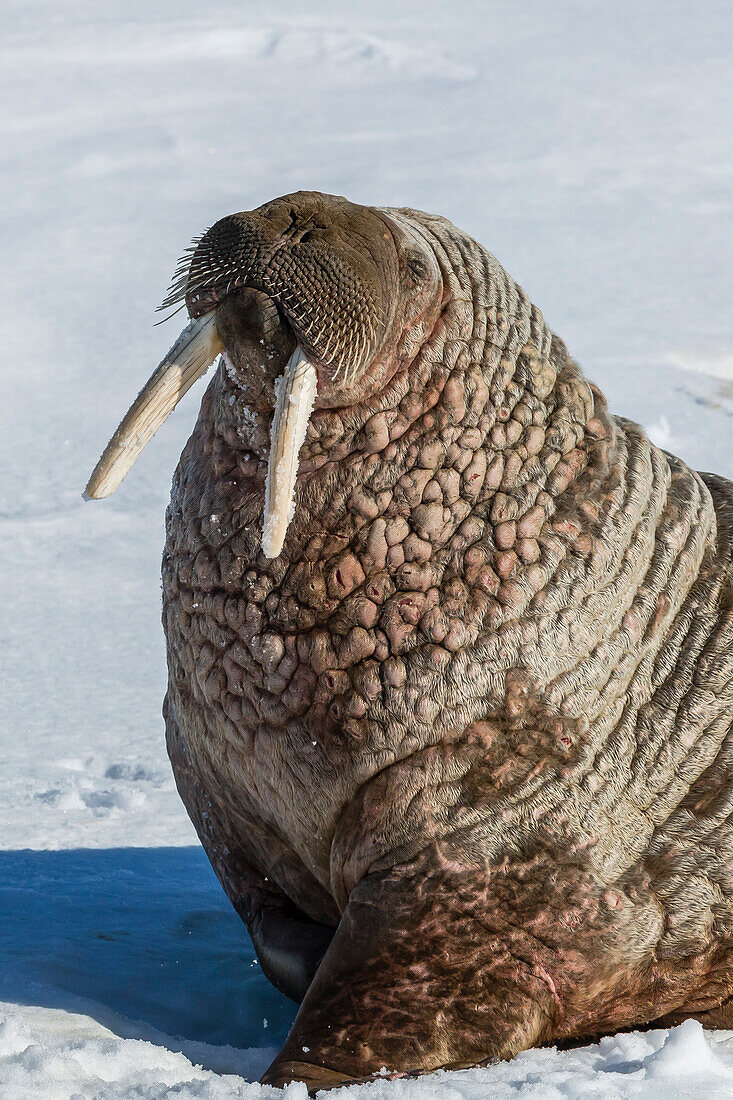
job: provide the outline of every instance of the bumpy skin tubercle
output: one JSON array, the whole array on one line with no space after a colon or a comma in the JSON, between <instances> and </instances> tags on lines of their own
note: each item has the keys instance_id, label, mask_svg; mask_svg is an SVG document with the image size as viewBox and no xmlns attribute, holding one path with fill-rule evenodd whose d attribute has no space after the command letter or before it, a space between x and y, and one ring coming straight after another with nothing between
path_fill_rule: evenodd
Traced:
<instances>
[{"instance_id":1,"label":"bumpy skin tubercle","mask_svg":"<svg viewBox=\"0 0 733 1100\"><path fill-rule=\"evenodd\" d=\"M220 222L200 243L190 269L189 309L213 310L225 351L175 475L163 567L164 613L170 676L165 708L168 746L180 792L228 897L250 927L273 981L302 1002L291 1036L264 1080L305 1079L313 1090L387 1070L403 1074L506 1058L534 1044L693 1015L713 1025L733 1026L733 630L731 568L733 485L696 472L652 445L638 426L614 417L527 297L486 250L441 218L413 211L380 211L305 192ZM260 545L274 387L297 343L318 372L318 394L300 455L293 516L280 555L268 560Z\"/></svg>"}]
</instances>

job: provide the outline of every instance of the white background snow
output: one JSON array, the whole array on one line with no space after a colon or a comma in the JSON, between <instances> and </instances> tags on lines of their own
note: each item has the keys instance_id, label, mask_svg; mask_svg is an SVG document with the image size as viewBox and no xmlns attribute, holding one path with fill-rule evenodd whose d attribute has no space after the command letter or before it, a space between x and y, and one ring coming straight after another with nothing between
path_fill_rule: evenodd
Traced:
<instances>
[{"instance_id":1,"label":"white background snow","mask_svg":"<svg viewBox=\"0 0 733 1100\"><path fill-rule=\"evenodd\" d=\"M0 754L0 1090L2 1098L259 1097L276 1094L253 1083L286 1033L294 1011L262 978L243 929L212 876L175 792L164 750L160 710L165 674L159 611L159 559L171 472L195 418L201 385L185 400L114 498L84 505L80 491L114 425L179 330L151 327L176 259L191 236L222 216L299 188L319 189L375 204L410 205L445 214L487 244L529 293L618 411L646 424L655 440L697 466L733 476L733 242L731 211L733 175L733 8L728 0L574 0L358 0L207 0L4 0L0 13L0 127L2 250L0 269L0 555L2 584ZM724 1097L733 1094L733 1037L689 1023L671 1032L622 1035L573 1051L535 1051L491 1069L363 1087L362 1094L390 1098Z\"/></svg>"}]
</instances>

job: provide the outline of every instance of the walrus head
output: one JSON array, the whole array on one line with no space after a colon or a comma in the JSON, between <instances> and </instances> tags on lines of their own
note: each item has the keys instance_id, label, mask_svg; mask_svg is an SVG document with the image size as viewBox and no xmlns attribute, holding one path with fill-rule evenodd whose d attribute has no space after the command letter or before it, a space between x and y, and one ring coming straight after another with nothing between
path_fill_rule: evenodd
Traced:
<instances>
[{"instance_id":1,"label":"walrus head","mask_svg":"<svg viewBox=\"0 0 733 1100\"><path fill-rule=\"evenodd\" d=\"M292 514L299 453L314 409L344 411L379 393L401 367L414 356L432 327L441 305L441 272L432 250L410 223L393 212L353 204L344 198L302 191L221 219L195 241L179 265L164 308L185 300L191 321L137 397L100 458L85 490L87 498L107 497L117 488L147 443L185 393L222 352L228 371L245 393L247 405L260 412L272 411L271 439L261 548L268 558L279 555Z\"/></svg>"}]
</instances>

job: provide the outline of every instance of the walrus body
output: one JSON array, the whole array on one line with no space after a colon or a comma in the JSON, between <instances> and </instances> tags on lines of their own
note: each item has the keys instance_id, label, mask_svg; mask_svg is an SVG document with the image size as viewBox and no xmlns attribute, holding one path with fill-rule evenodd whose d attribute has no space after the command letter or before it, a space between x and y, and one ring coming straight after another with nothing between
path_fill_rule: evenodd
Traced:
<instances>
[{"instance_id":1,"label":"walrus body","mask_svg":"<svg viewBox=\"0 0 733 1100\"><path fill-rule=\"evenodd\" d=\"M180 793L227 895L249 926L267 974L302 1004L291 1035L264 1080L277 1084L304 1078L313 1089L380 1073L411 1073L505 1058L538 1043L693 1015L713 1026L733 1026L733 635L731 567L733 484L697 473L651 444L639 426L614 418L532 304L487 251L443 219L411 211L377 211L303 192L215 226L198 247L199 272L227 249L251 250L234 289L212 280L188 287L191 312L214 305L225 351L174 479L163 568L165 625L170 675L165 707L168 747ZM339 395L332 360L312 341L309 350L325 381L301 452L295 511L280 556L266 559L259 542L275 374L292 346L321 315L307 301L299 260L321 235L320 257L337 255L353 217L356 253L386 269L359 218L369 215L392 250L382 292L404 304L372 339L362 373ZM380 319L378 275L364 275L343 307L339 263L320 263L335 285L328 308L351 319L369 287Z\"/></svg>"}]
</instances>

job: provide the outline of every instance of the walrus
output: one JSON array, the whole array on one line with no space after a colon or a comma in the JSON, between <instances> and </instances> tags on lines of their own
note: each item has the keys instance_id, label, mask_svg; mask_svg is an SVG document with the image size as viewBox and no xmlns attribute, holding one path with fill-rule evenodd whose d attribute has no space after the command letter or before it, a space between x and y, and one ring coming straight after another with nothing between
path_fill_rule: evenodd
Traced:
<instances>
[{"instance_id":1,"label":"walrus","mask_svg":"<svg viewBox=\"0 0 733 1100\"><path fill-rule=\"evenodd\" d=\"M377 209L315 192L299 192L217 221L185 254L166 305L186 304L191 321L122 422L86 488L92 498L112 492L186 387L220 357L173 480L163 561L163 616L170 676L164 707L167 745L178 789L218 878L250 932L265 975L301 1004L290 1035L262 1081L277 1085L302 1079L312 1091L383 1074L404 1075L490 1063L533 1046L692 1016L710 1027L733 1027L733 589L731 581L733 483L698 472L653 445L638 424L610 415L605 401L521 290L486 249L441 217L407 209Z\"/></svg>"}]
</instances>

